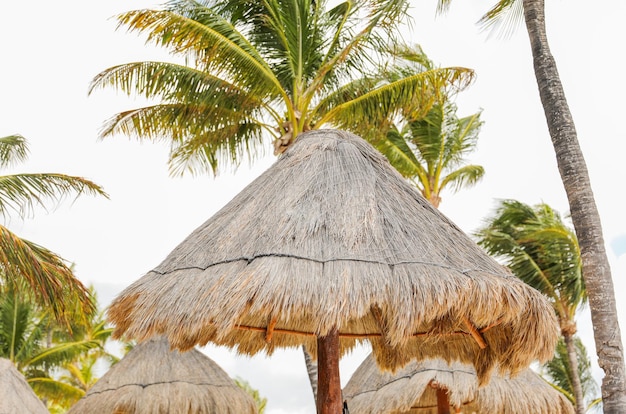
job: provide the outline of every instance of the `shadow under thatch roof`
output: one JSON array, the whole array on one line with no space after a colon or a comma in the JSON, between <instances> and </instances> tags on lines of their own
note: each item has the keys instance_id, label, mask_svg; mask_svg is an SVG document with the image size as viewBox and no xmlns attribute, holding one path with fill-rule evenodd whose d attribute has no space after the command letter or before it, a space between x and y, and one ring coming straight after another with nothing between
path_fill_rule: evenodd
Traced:
<instances>
[{"instance_id":1,"label":"shadow under thatch roof","mask_svg":"<svg viewBox=\"0 0 626 414\"><path fill-rule=\"evenodd\" d=\"M37 396L27 382L23 375L19 372L11 361L0 357L0 414L49 414L49 412L43 403Z\"/></svg>"},{"instance_id":2,"label":"shadow under thatch roof","mask_svg":"<svg viewBox=\"0 0 626 414\"><path fill-rule=\"evenodd\" d=\"M381 372L376 365L374 360L370 354L353 374L343 391L343 396L346 400L351 414L438 414L438 393L444 392L447 396L445 403L463 413L516 414L575 414L575 409L568 399L530 369L525 370L513 377L496 374L492 375L489 383L480 387L476 372L472 366L458 362L448 363L440 359L413 361L395 373Z\"/></svg>"},{"instance_id":3,"label":"shadow under thatch roof","mask_svg":"<svg viewBox=\"0 0 626 414\"><path fill-rule=\"evenodd\" d=\"M251 355L262 351L271 354L275 348L305 345L312 355L316 355L319 341L336 340L342 353L363 341L370 341L379 366L393 369L415 358L441 357L474 364L481 379L486 381L493 366L514 372L525 369L533 361L551 359L558 336L558 325L552 308L545 298L487 255L472 239L429 203L393 169L385 158L363 139L344 131L320 130L304 133L271 167L180 243L159 266L126 288L111 304L108 314L119 336L144 339L154 335L166 335L175 348L186 349L211 342L235 348L240 353Z\"/></svg>"},{"instance_id":4,"label":"shadow under thatch roof","mask_svg":"<svg viewBox=\"0 0 626 414\"><path fill-rule=\"evenodd\" d=\"M239 387L235 383L215 362L199 351L194 349L184 352L172 351L166 338L158 337L139 344L134 348L116 364L69 410L67 414L145 414L168 413L221 414L257 414L257 407L252 397Z\"/></svg>"}]
</instances>

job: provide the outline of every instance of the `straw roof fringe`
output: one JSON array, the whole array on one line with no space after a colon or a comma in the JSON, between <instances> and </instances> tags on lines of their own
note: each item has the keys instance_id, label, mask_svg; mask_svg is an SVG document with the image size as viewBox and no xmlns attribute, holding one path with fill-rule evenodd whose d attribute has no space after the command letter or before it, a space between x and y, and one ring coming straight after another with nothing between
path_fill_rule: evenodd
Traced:
<instances>
[{"instance_id":1,"label":"straw roof fringe","mask_svg":"<svg viewBox=\"0 0 626 414\"><path fill-rule=\"evenodd\" d=\"M430 386L432 380L447 390L451 406L461 408L463 413L534 414L575 414L574 407L567 398L530 369L525 370L514 378L494 374L487 385L479 388L476 372L471 366L459 363L449 364L440 359L413 361L394 374L380 372L370 354L356 370L344 389L343 396L347 400L350 414L437 414L436 389Z\"/></svg>"},{"instance_id":2,"label":"straw roof fringe","mask_svg":"<svg viewBox=\"0 0 626 414\"><path fill-rule=\"evenodd\" d=\"M0 414L22 414L26 413L33 414L49 414L49 412L43 403L37 396L27 382L23 375L19 372L11 361L0 357Z\"/></svg>"},{"instance_id":3,"label":"straw roof fringe","mask_svg":"<svg viewBox=\"0 0 626 414\"><path fill-rule=\"evenodd\" d=\"M316 356L316 337L338 327L342 354L363 341L371 341L376 359L382 367L392 369L414 358L443 357L475 364L481 378L486 379L495 362L514 372L525 368L533 361L551 359L558 336L556 317L547 300L486 254L476 243L410 186L371 145L353 134L332 129L306 132L278 161L178 245L159 266L124 290L113 302L107 315L116 326L116 335L144 339L154 335L166 334L173 346L182 350L211 342L235 348L238 352L251 355L263 351L270 355L276 347L295 347L303 344Z\"/></svg>"},{"instance_id":4,"label":"straw roof fringe","mask_svg":"<svg viewBox=\"0 0 626 414\"><path fill-rule=\"evenodd\" d=\"M116 364L69 410L67 414L157 414L164 413L225 414L257 414L257 407L252 397L239 387L235 383L215 362L196 349L181 353L175 350L171 350L166 338L158 337L147 341L138 345Z\"/></svg>"}]
</instances>

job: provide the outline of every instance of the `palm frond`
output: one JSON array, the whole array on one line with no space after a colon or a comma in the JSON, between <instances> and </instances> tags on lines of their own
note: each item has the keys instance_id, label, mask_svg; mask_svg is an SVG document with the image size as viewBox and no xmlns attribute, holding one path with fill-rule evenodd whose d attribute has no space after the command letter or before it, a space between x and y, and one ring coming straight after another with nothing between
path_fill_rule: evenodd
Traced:
<instances>
[{"instance_id":1,"label":"palm frond","mask_svg":"<svg viewBox=\"0 0 626 414\"><path fill-rule=\"evenodd\" d=\"M0 297L0 356L10 360L16 364L20 368L21 364L19 360L19 355L22 349L27 348L31 348L35 345L27 343L29 335L33 330L32 320L33 308L27 303L18 299L18 295L11 289L4 288Z\"/></svg>"},{"instance_id":2,"label":"palm frond","mask_svg":"<svg viewBox=\"0 0 626 414\"><path fill-rule=\"evenodd\" d=\"M67 383L62 382L53 378L47 377L34 377L26 379L37 395L46 399L53 404L60 404L66 408L67 408L84 396L86 392L79 388Z\"/></svg>"},{"instance_id":3,"label":"palm frond","mask_svg":"<svg viewBox=\"0 0 626 414\"><path fill-rule=\"evenodd\" d=\"M421 176L426 177L425 171L417 158L413 150L409 145L402 132L397 130L394 124L383 137L376 136L372 143L390 162L398 172L406 178L412 178L416 176Z\"/></svg>"},{"instance_id":4,"label":"palm frond","mask_svg":"<svg viewBox=\"0 0 626 414\"><path fill-rule=\"evenodd\" d=\"M464 187L469 187L474 185L481 180L484 175L485 171L483 167L478 165L465 165L452 171L441 179L440 185L440 189L446 188L455 192Z\"/></svg>"},{"instance_id":5,"label":"palm frond","mask_svg":"<svg viewBox=\"0 0 626 414\"><path fill-rule=\"evenodd\" d=\"M130 31L136 31L147 34L147 42L169 47L171 53L191 57L200 70L224 74L236 84L255 94L276 97L284 93L279 82L258 52L228 21L210 9L198 3L189 1L175 1L169 3L169 10L136 10L118 15L118 27L127 26Z\"/></svg>"},{"instance_id":6,"label":"palm frond","mask_svg":"<svg viewBox=\"0 0 626 414\"><path fill-rule=\"evenodd\" d=\"M336 88L324 95L314 107L310 109L308 116L310 120L311 125L318 125L320 118L334 108L352 101L375 88L381 84L383 78L370 76L362 76Z\"/></svg>"},{"instance_id":7,"label":"palm frond","mask_svg":"<svg viewBox=\"0 0 626 414\"><path fill-rule=\"evenodd\" d=\"M0 137L0 168L5 168L26 160L28 156L28 147L26 139L22 136L18 134Z\"/></svg>"},{"instance_id":8,"label":"palm frond","mask_svg":"<svg viewBox=\"0 0 626 414\"><path fill-rule=\"evenodd\" d=\"M438 166L447 163L446 150L446 138L448 137L446 125L450 123L449 111L450 105L435 103L426 114L420 117L419 112L407 114L408 122L407 126L410 132L410 141L416 148L421 161L426 164L429 171L434 173Z\"/></svg>"},{"instance_id":9,"label":"palm frond","mask_svg":"<svg viewBox=\"0 0 626 414\"><path fill-rule=\"evenodd\" d=\"M255 159L258 154L263 154L262 146L263 138L262 132L266 131L266 127L258 123L242 121L238 123L216 125L201 134L190 135L183 141L174 143L170 152L169 169L172 176L179 176L187 172L193 175L206 171L212 171L215 175L219 173L221 166L229 161L233 169L238 167L244 155L248 157L248 161Z\"/></svg>"},{"instance_id":10,"label":"palm frond","mask_svg":"<svg viewBox=\"0 0 626 414\"><path fill-rule=\"evenodd\" d=\"M323 58L324 38L325 34L319 24L319 15L315 10L318 6L316 1L306 0L279 1L274 0L264 1L265 6L264 14L258 17L259 24L255 25L256 30L253 42L258 47L285 89L289 92L295 102L319 67Z\"/></svg>"},{"instance_id":11,"label":"palm frond","mask_svg":"<svg viewBox=\"0 0 626 414\"><path fill-rule=\"evenodd\" d=\"M336 29L328 46L326 55L314 78L310 82L305 95L312 96L326 85L334 84L333 80L341 78L341 74L348 78L352 75L362 75L364 69L380 66L388 57L388 45L399 43L397 36L399 25L408 19L407 9L409 3L405 0L370 0L366 1L341 3L324 16L329 19L327 27Z\"/></svg>"},{"instance_id":12,"label":"palm frond","mask_svg":"<svg viewBox=\"0 0 626 414\"><path fill-rule=\"evenodd\" d=\"M194 173L202 171L211 171L216 175L221 164L230 162L236 167L240 161L240 157L244 152L253 159L262 153L262 132L266 127L263 123L244 112L229 109L218 105L200 106L185 103L156 105L119 113L108 121L101 132L102 137L120 133L135 137L140 140L162 141L170 144L170 172L174 175L179 175L187 171Z\"/></svg>"},{"instance_id":13,"label":"palm frond","mask_svg":"<svg viewBox=\"0 0 626 414\"><path fill-rule=\"evenodd\" d=\"M28 365L35 367L43 365L46 366L58 366L71 361L87 351L92 349L101 347L101 342L96 340L83 340L74 342L61 343L44 349L40 352L33 356L27 361Z\"/></svg>"},{"instance_id":14,"label":"palm frond","mask_svg":"<svg viewBox=\"0 0 626 414\"><path fill-rule=\"evenodd\" d=\"M372 33L368 36L378 45L382 45L386 43L398 43L398 35L400 26L410 21L410 16L407 12L409 6L409 2L405 0L369 0L362 3L367 15L367 23L363 33Z\"/></svg>"},{"instance_id":15,"label":"palm frond","mask_svg":"<svg viewBox=\"0 0 626 414\"><path fill-rule=\"evenodd\" d=\"M66 311L80 307L86 316L95 310L87 288L75 277L72 271L59 256L45 248L29 241L20 238L3 226L0 226L0 264L2 281L15 286L28 285L32 294L42 305L50 308L59 320L67 320Z\"/></svg>"},{"instance_id":16,"label":"palm frond","mask_svg":"<svg viewBox=\"0 0 626 414\"><path fill-rule=\"evenodd\" d=\"M541 375L554 387L561 392L575 405L572 375L574 375L568 362L567 348L563 339L560 339L555 350L555 357L541 367ZM598 404L596 396L598 392L598 385L594 379L591 367L591 363L585 346L580 338L575 335L574 340L578 364L578 375L579 375L584 397L587 402L587 410Z\"/></svg>"},{"instance_id":17,"label":"palm frond","mask_svg":"<svg viewBox=\"0 0 626 414\"><path fill-rule=\"evenodd\" d=\"M444 144L445 164L453 166L463 162L466 155L476 149L478 139L478 135L483 124L480 112L458 119L455 114L456 110L455 105L450 108L450 112L446 114L447 121L444 128L446 129L446 138Z\"/></svg>"},{"instance_id":18,"label":"palm frond","mask_svg":"<svg viewBox=\"0 0 626 414\"><path fill-rule=\"evenodd\" d=\"M495 35L501 38L509 38L519 26L524 22L523 7L523 2L518 0L500 0L484 15L479 19L478 24L482 30L489 31L491 35Z\"/></svg>"},{"instance_id":19,"label":"palm frond","mask_svg":"<svg viewBox=\"0 0 626 414\"><path fill-rule=\"evenodd\" d=\"M35 206L46 208L47 202L51 201L58 204L70 195L75 193L75 198L83 194L109 196L100 186L85 178L54 173L29 173L27 174L17 174L0 176L0 211L6 217L9 211L14 211L23 217L32 213Z\"/></svg>"},{"instance_id":20,"label":"palm frond","mask_svg":"<svg viewBox=\"0 0 626 414\"><path fill-rule=\"evenodd\" d=\"M547 276L533 259L524 249L520 247L515 238L501 229L493 228L483 229L475 234L480 238L478 243L491 255L496 257L505 259L505 264L512 270L515 275L534 288L540 291L549 297L553 303L558 301L558 293Z\"/></svg>"},{"instance_id":21,"label":"palm frond","mask_svg":"<svg viewBox=\"0 0 626 414\"><path fill-rule=\"evenodd\" d=\"M416 74L398 81L381 86L348 102L339 105L331 109L320 121L317 128L327 122L337 127L351 130L354 125L361 123L370 123L383 122L388 119L400 108L410 108L414 110L420 108L426 112L436 102L441 99L444 87L451 85L461 90L468 86L472 82L474 73L471 69L459 68L442 68Z\"/></svg>"},{"instance_id":22,"label":"palm frond","mask_svg":"<svg viewBox=\"0 0 626 414\"><path fill-rule=\"evenodd\" d=\"M92 80L89 90L90 95L96 89L100 89L110 86L122 91L130 95L135 94L142 95L149 99L159 98L168 101L184 100L188 102L199 102L208 101L217 102L231 108L248 108L262 105L260 98L244 90L239 86L227 80L203 71L183 65L165 62L143 61L114 66L103 71Z\"/></svg>"},{"instance_id":23,"label":"palm frond","mask_svg":"<svg viewBox=\"0 0 626 414\"><path fill-rule=\"evenodd\" d=\"M581 272L581 257L575 233L562 222L558 214L545 204L532 207L515 200L502 200L491 218L487 219L487 225L476 233L482 246L490 253L506 260L508 265L515 274L527 283L561 303L567 303L573 310L585 299L584 284Z\"/></svg>"},{"instance_id":24,"label":"palm frond","mask_svg":"<svg viewBox=\"0 0 626 414\"><path fill-rule=\"evenodd\" d=\"M390 54L400 59L400 61L405 62L405 66L410 68L410 72L414 73L417 72L422 72L434 69L435 66L432 60L430 60L420 45L416 45L410 46L403 43L394 44Z\"/></svg>"}]
</instances>

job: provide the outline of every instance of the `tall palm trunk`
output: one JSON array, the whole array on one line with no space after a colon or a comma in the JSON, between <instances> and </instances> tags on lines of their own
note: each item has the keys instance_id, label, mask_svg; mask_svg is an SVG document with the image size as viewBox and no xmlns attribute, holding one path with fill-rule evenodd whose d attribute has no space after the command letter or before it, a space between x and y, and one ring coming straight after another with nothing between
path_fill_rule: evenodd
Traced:
<instances>
[{"instance_id":1,"label":"tall palm trunk","mask_svg":"<svg viewBox=\"0 0 626 414\"><path fill-rule=\"evenodd\" d=\"M625 367L612 278L604 244L600 219L593 195L585 161L579 145L573 119L568 106L554 59L549 49L545 27L544 0L523 0L524 14L531 45L535 73L541 99L554 148L560 173L569 202L572 220L580 246L583 266L583 274L588 294L599 366L605 371L602 386L603 407L606 414L626 414L626 390Z\"/></svg>"},{"instance_id":2,"label":"tall palm trunk","mask_svg":"<svg viewBox=\"0 0 626 414\"><path fill-rule=\"evenodd\" d=\"M572 387L576 404L576 414L585 414L586 408L579 370L578 358L574 341L574 336L576 332L576 324L572 319L567 321L561 321L561 331L567 351L567 358L571 372Z\"/></svg>"},{"instance_id":3,"label":"tall palm trunk","mask_svg":"<svg viewBox=\"0 0 626 414\"><path fill-rule=\"evenodd\" d=\"M303 345L302 349L304 356L305 362L309 379L312 389L313 393L314 401L317 402L317 386L318 370L317 363L313 359L309 353Z\"/></svg>"}]
</instances>

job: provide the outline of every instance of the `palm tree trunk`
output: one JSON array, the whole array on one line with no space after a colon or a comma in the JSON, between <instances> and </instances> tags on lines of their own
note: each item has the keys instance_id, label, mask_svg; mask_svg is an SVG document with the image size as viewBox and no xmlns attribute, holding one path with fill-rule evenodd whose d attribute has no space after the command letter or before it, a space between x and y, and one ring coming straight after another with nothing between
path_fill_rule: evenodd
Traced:
<instances>
[{"instance_id":1,"label":"palm tree trunk","mask_svg":"<svg viewBox=\"0 0 626 414\"><path fill-rule=\"evenodd\" d=\"M580 246L583 265L583 274L589 299L596 348L600 367L604 370L604 377L602 381L602 393L604 412L610 414L626 413L626 382L623 349L618 321L612 277L603 239L600 219L593 195L586 165L578 140L573 119L566 100L554 58L549 49L545 27L544 0L523 0L524 14L531 45L535 73L543 106L559 169L569 203L572 220Z\"/></svg>"},{"instance_id":2,"label":"palm tree trunk","mask_svg":"<svg viewBox=\"0 0 626 414\"><path fill-rule=\"evenodd\" d=\"M313 393L314 399L317 403L317 392L318 370L317 363L313 359L309 353L303 345L302 350L304 355L305 361L306 366L309 379Z\"/></svg>"},{"instance_id":3,"label":"palm tree trunk","mask_svg":"<svg viewBox=\"0 0 626 414\"><path fill-rule=\"evenodd\" d=\"M568 331L563 333L563 336L567 351L569 364L571 373L572 386L576 403L576 414L585 414L586 410L586 404L584 399L578 366L578 361L576 349L574 342L574 334Z\"/></svg>"}]
</instances>

